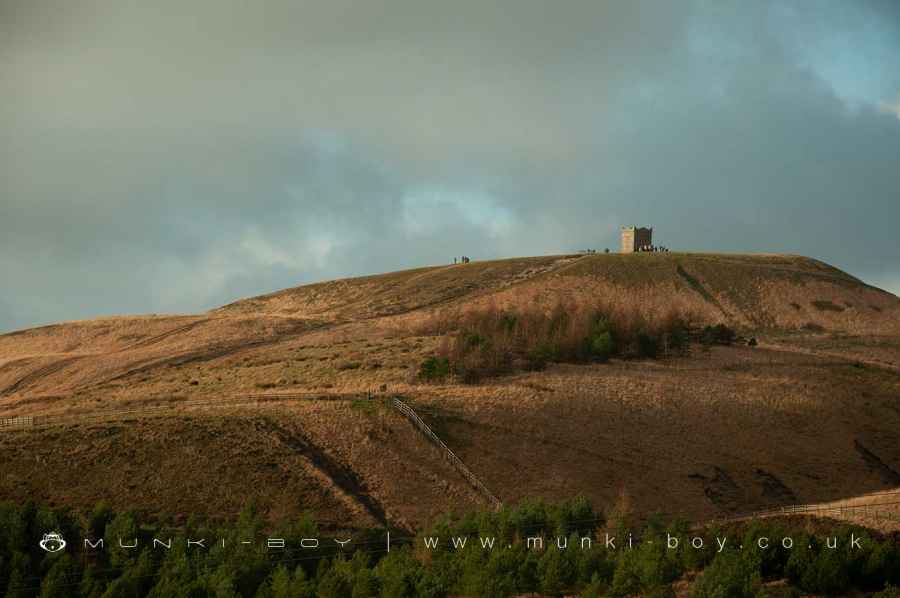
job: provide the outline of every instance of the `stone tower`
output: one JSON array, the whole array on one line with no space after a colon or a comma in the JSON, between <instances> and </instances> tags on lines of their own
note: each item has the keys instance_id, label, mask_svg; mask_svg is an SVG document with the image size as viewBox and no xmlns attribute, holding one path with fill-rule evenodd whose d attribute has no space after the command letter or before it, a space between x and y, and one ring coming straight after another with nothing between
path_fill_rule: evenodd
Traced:
<instances>
[{"instance_id":1,"label":"stone tower","mask_svg":"<svg viewBox=\"0 0 900 598\"><path fill-rule=\"evenodd\" d=\"M621 232L621 253L631 253L636 251L639 247L652 245L652 228L638 227L622 227Z\"/></svg>"}]
</instances>

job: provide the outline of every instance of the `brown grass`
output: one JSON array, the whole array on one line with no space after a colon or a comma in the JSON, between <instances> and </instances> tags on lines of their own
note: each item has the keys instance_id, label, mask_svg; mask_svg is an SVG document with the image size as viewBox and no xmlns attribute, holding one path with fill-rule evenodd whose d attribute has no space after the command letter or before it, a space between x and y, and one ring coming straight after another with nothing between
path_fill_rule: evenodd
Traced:
<instances>
[{"instance_id":1,"label":"brown grass","mask_svg":"<svg viewBox=\"0 0 900 598\"><path fill-rule=\"evenodd\" d=\"M828 500L879 488L881 481L852 450L855 438L900 472L900 456L896 446L898 379L875 366L900 366L900 300L816 261L789 256L645 255L552 256L446 266L306 286L244 301L203 315L108 318L43 327L0 336L0 416L99 413L111 408L170 405L170 417L12 436L0 440L4 476L0 476L0 498L48 500L80 507L107 493L126 508L133 496L124 481L138 477L141 508L225 515L250 492L272 508L295 514L309 508L356 518L352 501L330 499L329 483L312 469L304 449L284 441L299 433L357 474L392 519L418 521L476 500L401 421L360 406L326 412L298 407L281 418L292 429L285 438L252 432L260 412L196 413L179 406L185 401L258 393L362 393L382 387L434 412L442 437L503 500L586 494L600 507L614 503L618 489L627 484L636 513L673 508L701 515L777 504L753 472L760 468L781 480L801 501ZM518 371L543 338L573 356L600 311L621 340L618 356L634 355L637 334L664 332L681 317L701 325L724 322L760 338L759 349L717 347L682 358L562 364L549 359L543 371ZM415 376L425 357L450 353L462 328L492 331L492 345L514 365L509 376L484 379L481 385L425 384ZM858 306L840 312L814 309L811 299ZM772 336L792 350L786 354L763 347ZM810 335L798 329L808 321L828 331ZM511 312L518 316L510 330L499 324ZM220 482L228 500L214 495ZM867 365L854 368L846 356ZM180 501L181 491L197 499Z\"/></svg>"}]
</instances>

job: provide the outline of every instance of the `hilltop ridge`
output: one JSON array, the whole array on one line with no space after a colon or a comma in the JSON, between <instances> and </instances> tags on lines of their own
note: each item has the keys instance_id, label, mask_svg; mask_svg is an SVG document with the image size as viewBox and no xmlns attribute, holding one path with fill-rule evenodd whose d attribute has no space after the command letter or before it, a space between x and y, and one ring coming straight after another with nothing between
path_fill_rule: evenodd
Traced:
<instances>
[{"instance_id":1,"label":"hilltop ridge","mask_svg":"<svg viewBox=\"0 0 900 598\"><path fill-rule=\"evenodd\" d=\"M499 302L516 303L515 296L539 297L545 303L556 298L588 300L606 297L633 298L650 304L677 301L694 310L703 320L727 322L742 327L782 327L791 329L810 324L859 330L884 324L883 310L897 309L900 299L819 260L801 256L772 254L635 253L571 255L515 258L430 267L304 285L238 301L211 311L215 314L259 314L311 318L353 320L396 315L416 310L482 300L490 294Z\"/></svg>"},{"instance_id":2,"label":"hilltop ridge","mask_svg":"<svg viewBox=\"0 0 900 598\"><path fill-rule=\"evenodd\" d=\"M900 448L896 443L900 385L900 299L820 261L802 256L639 253L542 256L439 266L303 285L241 300L196 315L115 317L56 324L0 335L0 418L53 416L66 425L0 434L5 469L0 479L0 499L37 499L88 511L101 498L116 507L180 515L231 516L251 498L272 518L314 511L328 525L389 523L412 528L443 512L478 506L482 500L386 401L359 400L374 390L379 397L401 396L503 502L584 494L602 507L626 489L639 513L672 508L689 517L706 517L804 501L835 500L900 484ZM598 302L625 304L653 315L675 308L702 324L724 323L759 339L758 347L696 347L686 356L577 365L560 363L470 385L453 379L433 385L418 378L420 363L439 352L446 339L421 324L448 313L484 308L525 309ZM273 401L237 404L230 399L264 394ZM135 415L105 419L125 409Z\"/></svg>"}]
</instances>

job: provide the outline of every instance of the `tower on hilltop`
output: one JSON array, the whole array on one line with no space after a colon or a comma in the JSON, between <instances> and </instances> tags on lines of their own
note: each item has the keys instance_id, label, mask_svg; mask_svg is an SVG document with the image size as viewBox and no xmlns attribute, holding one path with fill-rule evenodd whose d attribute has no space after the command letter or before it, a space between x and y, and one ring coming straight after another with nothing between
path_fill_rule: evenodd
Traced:
<instances>
[{"instance_id":1,"label":"tower on hilltop","mask_svg":"<svg viewBox=\"0 0 900 598\"><path fill-rule=\"evenodd\" d=\"M631 253L637 251L642 247L647 247L652 245L652 227L622 227L621 232L621 253Z\"/></svg>"}]
</instances>

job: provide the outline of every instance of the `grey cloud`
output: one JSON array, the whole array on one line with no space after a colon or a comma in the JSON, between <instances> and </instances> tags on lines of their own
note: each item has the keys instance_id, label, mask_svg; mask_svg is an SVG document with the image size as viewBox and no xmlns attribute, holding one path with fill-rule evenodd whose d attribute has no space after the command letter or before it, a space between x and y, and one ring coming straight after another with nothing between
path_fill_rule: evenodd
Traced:
<instances>
[{"instance_id":1,"label":"grey cloud","mask_svg":"<svg viewBox=\"0 0 900 598\"><path fill-rule=\"evenodd\" d=\"M801 26L800 4L785 3L529 2L316 2L216 3L0 2L0 54L7 58L0 70L0 151L0 273L7 284L0 299L0 331L55 320L115 313L201 310L244 296L324 278L445 262L453 256L495 257L614 247L619 224L650 223L673 248L734 251L787 251L817 256L900 292L900 245L890 227L898 219L900 120L882 108L900 89L884 49L900 50L897 7L877 2L824 4L813 26ZM858 41L859 53L832 60L833 39Z\"/></svg>"}]
</instances>

